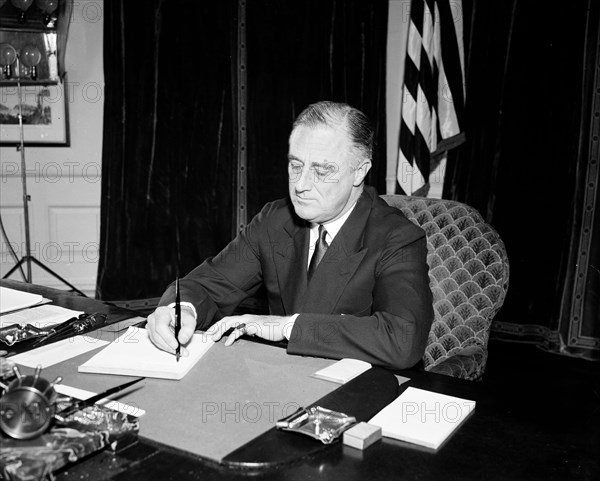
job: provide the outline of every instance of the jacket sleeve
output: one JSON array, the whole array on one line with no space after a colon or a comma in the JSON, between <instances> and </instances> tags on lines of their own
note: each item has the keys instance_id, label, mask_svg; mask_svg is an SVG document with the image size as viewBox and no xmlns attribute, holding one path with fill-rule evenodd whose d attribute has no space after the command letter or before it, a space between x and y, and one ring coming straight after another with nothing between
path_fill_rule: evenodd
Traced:
<instances>
[{"instance_id":1,"label":"jacket sleeve","mask_svg":"<svg viewBox=\"0 0 600 481\"><path fill-rule=\"evenodd\" d=\"M256 216L248 226L216 256L205 261L180 280L180 293L181 301L189 302L194 305L197 315L197 328L204 330L221 318L231 314L240 303L255 292L262 282L262 272L258 242L264 211ZM171 304L175 299L175 288L172 282L162 296L159 302L159 306Z\"/></svg>"},{"instance_id":2,"label":"jacket sleeve","mask_svg":"<svg viewBox=\"0 0 600 481\"><path fill-rule=\"evenodd\" d=\"M394 369L404 369L414 366L422 358L433 318L432 294L429 285L428 266L426 262L427 248L424 232L419 229L421 235L407 244L405 234L397 232L391 234L377 264L375 282L372 294L373 301L371 311L362 316L335 314L321 314L301 313L296 320L288 345L288 353L335 358L356 358L378 365Z\"/></svg>"}]
</instances>

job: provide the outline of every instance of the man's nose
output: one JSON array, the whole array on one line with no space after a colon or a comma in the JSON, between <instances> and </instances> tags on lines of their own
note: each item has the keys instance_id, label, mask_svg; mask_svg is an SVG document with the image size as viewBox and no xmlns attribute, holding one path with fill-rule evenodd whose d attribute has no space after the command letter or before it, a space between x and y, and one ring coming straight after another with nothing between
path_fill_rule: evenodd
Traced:
<instances>
[{"instance_id":1,"label":"man's nose","mask_svg":"<svg viewBox=\"0 0 600 481\"><path fill-rule=\"evenodd\" d=\"M298 177L295 183L295 188L296 192L303 192L311 189L312 185L311 170L310 168L302 169L302 172L298 174Z\"/></svg>"}]
</instances>

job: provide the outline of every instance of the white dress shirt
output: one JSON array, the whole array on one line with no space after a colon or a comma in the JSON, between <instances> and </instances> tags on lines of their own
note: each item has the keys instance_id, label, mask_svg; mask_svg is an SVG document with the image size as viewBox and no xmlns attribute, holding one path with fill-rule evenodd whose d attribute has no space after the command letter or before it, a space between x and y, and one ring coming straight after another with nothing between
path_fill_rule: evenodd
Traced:
<instances>
[{"instance_id":1,"label":"white dress shirt","mask_svg":"<svg viewBox=\"0 0 600 481\"><path fill-rule=\"evenodd\" d=\"M356 201L349 210L344 215L337 219L328 223L323 224L324 227L327 233L325 238L328 246L332 243L334 238L341 229L355 207L356 205ZM320 224L311 224L310 230L309 247L307 270L315 249L315 245L318 239L318 228Z\"/></svg>"}]
</instances>

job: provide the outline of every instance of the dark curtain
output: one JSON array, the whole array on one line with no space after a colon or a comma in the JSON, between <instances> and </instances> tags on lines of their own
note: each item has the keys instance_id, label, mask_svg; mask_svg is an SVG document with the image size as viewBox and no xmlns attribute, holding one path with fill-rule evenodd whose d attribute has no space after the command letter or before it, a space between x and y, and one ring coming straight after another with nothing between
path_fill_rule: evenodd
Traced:
<instances>
[{"instance_id":1,"label":"dark curtain","mask_svg":"<svg viewBox=\"0 0 600 481\"><path fill-rule=\"evenodd\" d=\"M506 245L511 265L510 285L505 304L497 316L493 329L497 337L532 341L557 351L581 354L572 335L573 322L583 323L583 319L571 316L574 284L584 278L577 266L581 253L580 244L585 228L582 223L582 212L588 208L583 199L586 189L598 189L585 180L590 162L597 162L590 150L589 134L592 123L592 99L598 92L593 80L598 68L598 3L590 0L573 2L567 6L557 1L545 2L464 0L466 77L467 86L466 113L467 143L449 155L444 196L473 205L498 230ZM600 347L600 320L598 314L598 294L592 294L591 285L598 285L598 271L585 272L590 288L587 301L597 307L588 309L586 335L591 339L589 347Z\"/></svg>"},{"instance_id":2,"label":"dark curtain","mask_svg":"<svg viewBox=\"0 0 600 481\"><path fill-rule=\"evenodd\" d=\"M202 2L188 0L168 1L154 0L142 3L105 0L104 5L105 18L104 45L105 94L100 255L96 297L107 300L147 298L160 295L166 286L178 273L184 274L210 254L214 253L230 239L233 189L231 178L235 163L233 94L231 58L236 47L231 32L235 31L236 1Z\"/></svg>"},{"instance_id":3,"label":"dark curtain","mask_svg":"<svg viewBox=\"0 0 600 481\"><path fill-rule=\"evenodd\" d=\"M287 195L287 161L288 139L294 119L306 106L320 100L342 101L360 109L368 115L375 127L376 150L372 169L366 182L376 187L383 193L385 188L385 60L387 36L388 1L374 0L353 1L317 0L294 2L274 0L248 2L247 20L248 60L248 100L249 184L248 201L250 214L258 212L264 203Z\"/></svg>"},{"instance_id":4,"label":"dark curtain","mask_svg":"<svg viewBox=\"0 0 600 481\"><path fill-rule=\"evenodd\" d=\"M105 1L105 105L100 258L97 297L108 300L157 297L178 273L183 275L208 256L217 253L232 238L237 175L238 103L237 93L238 1L203 2L178 0L145 2L142 9L137 2ZM387 29L387 0L289 2L259 0L245 2L247 58L248 220L267 202L287 195L286 145L293 119L309 103L324 99L345 101L365 111L375 123L378 148L369 183L383 190L385 171L385 53Z\"/></svg>"}]
</instances>

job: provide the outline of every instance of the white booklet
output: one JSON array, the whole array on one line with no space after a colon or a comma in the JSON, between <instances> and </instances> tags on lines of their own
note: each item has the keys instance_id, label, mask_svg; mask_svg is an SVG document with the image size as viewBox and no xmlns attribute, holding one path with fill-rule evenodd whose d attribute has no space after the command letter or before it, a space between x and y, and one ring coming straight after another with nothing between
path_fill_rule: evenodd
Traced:
<instances>
[{"instance_id":1,"label":"white booklet","mask_svg":"<svg viewBox=\"0 0 600 481\"><path fill-rule=\"evenodd\" d=\"M371 364L367 362L355 359L345 358L329 366L314 373L313 377L341 384L344 384L354 378L371 368Z\"/></svg>"},{"instance_id":2,"label":"white booklet","mask_svg":"<svg viewBox=\"0 0 600 481\"><path fill-rule=\"evenodd\" d=\"M475 401L468 400L415 388L409 386L399 397L374 416L368 423L382 427L382 435L434 449L438 449L447 438L460 426L475 409Z\"/></svg>"},{"instance_id":3,"label":"white booklet","mask_svg":"<svg viewBox=\"0 0 600 481\"><path fill-rule=\"evenodd\" d=\"M33 306L42 302L44 298L40 295L21 291L4 287L0 287L0 314L4 314L4 313Z\"/></svg>"},{"instance_id":4,"label":"white booklet","mask_svg":"<svg viewBox=\"0 0 600 481\"><path fill-rule=\"evenodd\" d=\"M130 326L126 332L101 351L79 367L78 372L150 377L179 380L184 377L209 349L214 345L214 341L203 333L196 333L185 347L190 355L181 357L177 363L175 356L159 349L151 342L146 329Z\"/></svg>"},{"instance_id":5,"label":"white booklet","mask_svg":"<svg viewBox=\"0 0 600 481\"><path fill-rule=\"evenodd\" d=\"M86 336L77 335L65 339L23 352L12 357L11 360L22 365L34 368L40 365L45 368L59 363L108 344L108 340L96 339Z\"/></svg>"},{"instance_id":6,"label":"white booklet","mask_svg":"<svg viewBox=\"0 0 600 481\"><path fill-rule=\"evenodd\" d=\"M41 328L61 323L84 313L83 311L77 311L50 304L47 304L13 312L0 316L0 327L11 325L16 323L22 325L30 324L36 327Z\"/></svg>"}]
</instances>

